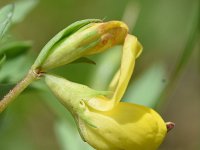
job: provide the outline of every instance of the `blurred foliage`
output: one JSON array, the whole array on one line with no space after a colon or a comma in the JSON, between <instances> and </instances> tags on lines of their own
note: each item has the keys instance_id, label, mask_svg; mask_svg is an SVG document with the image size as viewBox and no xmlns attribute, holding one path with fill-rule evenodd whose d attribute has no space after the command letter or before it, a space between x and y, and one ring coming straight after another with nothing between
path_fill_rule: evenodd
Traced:
<instances>
[{"instance_id":1,"label":"blurred foliage","mask_svg":"<svg viewBox=\"0 0 200 150\"><path fill-rule=\"evenodd\" d=\"M34 8L35 8L39 1L37 0L21 0L14 2L15 9L14 7L14 12L12 20L13 23L18 23L22 22L30 11Z\"/></svg>"},{"instance_id":2,"label":"blurred foliage","mask_svg":"<svg viewBox=\"0 0 200 150\"><path fill-rule=\"evenodd\" d=\"M144 47L144 53L138 58L132 80L126 93L123 100L137 103L153 107L160 103L160 95L168 86L171 81L171 76L182 64L187 70L177 83L177 87L173 88L165 100L160 110L166 120L174 121L177 125L176 129L169 134L165 142L160 149L163 150L170 149L199 150L200 131L199 127L200 123L198 117L200 113L199 89L200 87L199 74L196 70L199 61L196 52L199 52L199 45L195 45L197 40L199 42L199 10L200 4L199 0L178 0L170 1L154 0L150 1L124 0L125 1L105 0L97 1L87 0L83 1L77 0L43 0L39 1L33 0L23 0L19 1L9 0L0 1L1 10L0 15L0 97L4 96L6 92L12 88L14 84L21 80L28 70L37 54L49 39L62 29L71 23L81 19L90 18L98 18L108 20L121 20L121 17L129 25L132 33L137 36ZM41 81L37 81L18 98L4 113L0 115L0 141L1 149L6 150L28 150L57 149L68 150L91 149L87 144L83 142L79 136L72 117L69 113L55 98L48 90ZM81 63L74 63L52 70L54 72L76 82L86 84L96 89L106 89L109 83L119 66L121 51L121 46L117 46L104 53L82 60L96 65L85 64ZM191 59L187 68L186 64Z\"/></svg>"},{"instance_id":3,"label":"blurred foliage","mask_svg":"<svg viewBox=\"0 0 200 150\"><path fill-rule=\"evenodd\" d=\"M158 102L159 97L163 90L166 85L166 82L168 82L167 76L166 72L165 67L162 63L157 63L155 64L154 64L145 70L145 72L140 75L139 76L136 80L129 85L128 89L124 98L125 102L126 101L137 103L143 105L148 106L152 108L155 108Z\"/></svg>"},{"instance_id":4,"label":"blurred foliage","mask_svg":"<svg viewBox=\"0 0 200 150\"><path fill-rule=\"evenodd\" d=\"M6 31L8 27L10 24L13 13L13 10L14 6L12 5L9 5L5 6L5 7L1 9L0 14L0 38L2 38L2 37Z\"/></svg>"}]
</instances>

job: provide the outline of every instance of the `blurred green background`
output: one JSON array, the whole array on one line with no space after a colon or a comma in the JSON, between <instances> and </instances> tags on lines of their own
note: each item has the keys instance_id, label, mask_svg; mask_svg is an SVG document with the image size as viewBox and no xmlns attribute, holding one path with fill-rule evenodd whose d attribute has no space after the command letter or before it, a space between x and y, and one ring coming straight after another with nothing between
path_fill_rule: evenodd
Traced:
<instances>
[{"instance_id":1,"label":"blurred green background","mask_svg":"<svg viewBox=\"0 0 200 150\"><path fill-rule=\"evenodd\" d=\"M19 9L23 12L24 8L31 9L30 12L10 28L8 35L12 33L15 39L32 41L32 48L24 55L20 56L17 61L13 60L4 65L0 71L0 82L12 84L20 80L34 61L42 47L58 32L70 24L78 20L89 18L100 18L106 21L111 20L123 20L129 25L131 33L137 36L144 47L144 51L136 63L136 67L129 87L123 99L125 101L133 102L153 107L158 110L166 121L172 121L176 123L176 127L167 136L163 144L161 145L160 150L200 150L200 84L200 46L198 37L194 40L192 37L199 34L199 27L195 27L199 21L199 0L153 0L149 1L141 0L71 0L46 0L34 1L30 1ZM41 81L35 83L32 87L28 89L19 96L0 117L0 150L41 150L45 149L52 150L88 150L92 148L85 143L81 141L71 116L47 89ZM85 84L98 89L105 89L114 72L117 70L120 58L120 46L117 46L101 55L90 57L97 63L96 65L86 64L72 64L61 67L52 71L73 81ZM0 6L2 7L7 4L16 1L0 0ZM176 67L179 62L181 62L181 72L175 73ZM183 63L180 61L184 53Z\"/></svg>"}]
</instances>

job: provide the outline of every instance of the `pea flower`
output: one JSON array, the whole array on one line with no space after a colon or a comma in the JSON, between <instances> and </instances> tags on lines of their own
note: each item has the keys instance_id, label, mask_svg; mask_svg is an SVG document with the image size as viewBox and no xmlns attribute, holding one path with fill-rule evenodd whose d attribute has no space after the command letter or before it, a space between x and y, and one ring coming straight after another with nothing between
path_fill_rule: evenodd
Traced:
<instances>
[{"instance_id":1,"label":"pea flower","mask_svg":"<svg viewBox=\"0 0 200 150\"><path fill-rule=\"evenodd\" d=\"M167 129L168 127L172 127L173 123L165 123L159 114L152 109L147 107L136 104L124 102L120 102L121 99L126 89L134 68L135 61L142 51L142 47L135 36L127 35L124 42L120 69L116 74L110 84L109 91L97 91L88 87L88 86L72 82L60 77L48 74L44 75L45 81L48 86L58 99L71 113L73 115L78 127L81 137L94 148L100 150L156 150L163 140L166 135Z\"/></svg>"}]
</instances>

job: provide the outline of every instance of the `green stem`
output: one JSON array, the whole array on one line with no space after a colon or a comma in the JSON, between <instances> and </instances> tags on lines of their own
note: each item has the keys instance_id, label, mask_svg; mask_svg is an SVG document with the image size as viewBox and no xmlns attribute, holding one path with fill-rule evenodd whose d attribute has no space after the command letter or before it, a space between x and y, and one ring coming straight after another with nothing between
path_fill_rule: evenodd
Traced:
<instances>
[{"instance_id":1,"label":"green stem","mask_svg":"<svg viewBox=\"0 0 200 150\"><path fill-rule=\"evenodd\" d=\"M23 80L18 83L12 90L10 90L8 94L4 96L5 97L1 100L0 101L0 113L4 111L7 107L21 92L31 83L38 77L36 73L31 70L30 70Z\"/></svg>"}]
</instances>

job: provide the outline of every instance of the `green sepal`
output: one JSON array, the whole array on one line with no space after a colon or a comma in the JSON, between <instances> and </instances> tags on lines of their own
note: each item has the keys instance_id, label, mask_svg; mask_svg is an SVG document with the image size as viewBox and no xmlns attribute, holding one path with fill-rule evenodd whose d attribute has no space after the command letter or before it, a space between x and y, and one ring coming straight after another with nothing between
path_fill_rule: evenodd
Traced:
<instances>
[{"instance_id":1,"label":"green sepal","mask_svg":"<svg viewBox=\"0 0 200 150\"><path fill-rule=\"evenodd\" d=\"M84 52L93 48L100 43L101 38L98 38L94 41L84 45L80 45L80 47L78 47L72 52L73 49L68 50L64 48L60 48L61 45L63 44L62 41L55 46L57 50L54 51L56 52L52 52L52 54L48 56L48 58L42 66L41 70L44 71L49 70L47 69L52 69L56 67L62 66L63 65L68 64L72 62L77 59L81 58ZM61 56L59 55L65 56L65 57L58 59ZM91 31L91 34L94 34L94 32L92 33ZM78 39L76 42L77 42L76 44L78 43ZM71 44L72 48L73 47L72 45L74 44ZM66 40L67 42L67 39L63 39Z\"/></svg>"},{"instance_id":2,"label":"green sepal","mask_svg":"<svg viewBox=\"0 0 200 150\"><path fill-rule=\"evenodd\" d=\"M91 126L95 127L95 125L93 125L87 115L87 112L88 108L86 104L88 100L94 97L98 97L97 96L110 94L110 92L108 91L99 91L92 89L89 87L85 85L84 85L69 81L61 77L53 75L48 74L44 74L44 76L45 82L50 89L61 103L69 110L76 120L78 118L83 120L85 122Z\"/></svg>"},{"instance_id":3,"label":"green sepal","mask_svg":"<svg viewBox=\"0 0 200 150\"><path fill-rule=\"evenodd\" d=\"M59 100L61 100L64 105L67 104L77 103L77 107L82 101L86 101L91 98L100 95L105 95L110 94L110 91L98 91L91 88L85 85L73 82L70 81L66 79L55 75L45 74L44 73L45 82L53 93L57 96Z\"/></svg>"},{"instance_id":4,"label":"green sepal","mask_svg":"<svg viewBox=\"0 0 200 150\"><path fill-rule=\"evenodd\" d=\"M46 59L50 54L53 47L63 39L68 37L72 34L79 30L81 28L91 23L103 22L101 20L97 19L86 19L84 20L78 21L70 25L61 31L52 38L44 47L41 51L35 62L32 67L32 69L35 69L40 68Z\"/></svg>"}]
</instances>

